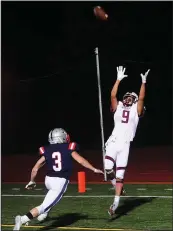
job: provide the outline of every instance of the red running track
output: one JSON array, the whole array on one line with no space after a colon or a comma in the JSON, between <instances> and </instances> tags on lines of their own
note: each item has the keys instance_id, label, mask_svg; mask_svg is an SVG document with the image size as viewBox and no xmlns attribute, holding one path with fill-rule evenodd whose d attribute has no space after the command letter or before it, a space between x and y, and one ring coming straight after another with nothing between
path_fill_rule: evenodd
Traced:
<instances>
[{"instance_id":1,"label":"red running track","mask_svg":"<svg viewBox=\"0 0 173 231\"><path fill-rule=\"evenodd\" d=\"M154 147L138 149L131 149L130 153L128 166L125 175L125 183L141 183L152 182L159 183L163 182L173 183L172 154L172 147L165 147ZM33 166L38 159L37 155L26 154L20 155L2 155L1 158L2 164L1 177L2 183L9 182L28 182L30 179L30 173ZM77 171L86 171L86 181L91 183L98 182L103 183L103 176L92 173L91 171L84 168L75 162L74 163L73 170L73 174L71 178L71 182L77 182ZM102 155L101 151L86 150L81 154L91 162L94 166L98 168L102 168ZM37 182L44 182L45 172L45 167L43 167L38 174L37 178Z\"/></svg>"}]
</instances>

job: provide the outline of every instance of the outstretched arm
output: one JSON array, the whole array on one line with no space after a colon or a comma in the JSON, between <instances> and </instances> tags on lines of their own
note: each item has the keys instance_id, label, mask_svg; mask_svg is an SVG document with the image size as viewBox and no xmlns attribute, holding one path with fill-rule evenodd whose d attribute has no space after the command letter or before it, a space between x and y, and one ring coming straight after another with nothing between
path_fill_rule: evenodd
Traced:
<instances>
[{"instance_id":1,"label":"outstretched arm","mask_svg":"<svg viewBox=\"0 0 173 231\"><path fill-rule=\"evenodd\" d=\"M31 177L30 182L24 187L27 189L31 189L35 187L36 187L35 179L37 175L38 170L45 164L45 158L43 155L36 163L32 169L31 173Z\"/></svg>"},{"instance_id":2,"label":"outstretched arm","mask_svg":"<svg viewBox=\"0 0 173 231\"><path fill-rule=\"evenodd\" d=\"M38 171L45 163L45 158L43 155L36 163L32 169L31 176L31 180L29 181L34 181L36 177Z\"/></svg>"},{"instance_id":3,"label":"outstretched arm","mask_svg":"<svg viewBox=\"0 0 173 231\"><path fill-rule=\"evenodd\" d=\"M103 171L98 169L97 169L90 164L86 159L81 156L75 151L73 152L71 153L73 154L71 154L74 160L75 160L80 164L85 167L91 170L96 173L102 173L103 175Z\"/></svg>"},{"instance_id":4,"label":"outstretched arm","mask_svg":"<svg viewBox=\"0 0 173 231\"><path fill-rule=\"evenodd\" d=\"M148 74L150 70L149 70L144 74L145 75L141 74L142 82L139 94L139 97L137 105L137 111L139 116L142 114L144 106L145 91L146 79Z\"/></svg>"},{"instance_id":5,"label":"outstretched arm","mask_svg":"<svg viewBox=\"0 0 173 231\"><path fill-rule=\"evenodd\" d=\"M117 108L118 101L117 100L117 96L116 98L117 94L118 88L120 81L121 80L116 80L116 81L112 89L111 94L111 108L112 112L115 112Z\"/></svg>"},{"instance_id":6,"label":"outstretched arm","mask_svg":"<svg viewBox=\"0 0 173 231\"><path fill-rule=\"evenodd\" d=\"M120 67L117 67L117 79L112 89L111 94L111 106L112 112L115 112L117 108L118 101L117 100L117 93L119 84L121 80L125 77L126 77L128 76L124 74L126 69L125 67L124 70L122 66L118 66Z\"/></svg>"}]
</instances>

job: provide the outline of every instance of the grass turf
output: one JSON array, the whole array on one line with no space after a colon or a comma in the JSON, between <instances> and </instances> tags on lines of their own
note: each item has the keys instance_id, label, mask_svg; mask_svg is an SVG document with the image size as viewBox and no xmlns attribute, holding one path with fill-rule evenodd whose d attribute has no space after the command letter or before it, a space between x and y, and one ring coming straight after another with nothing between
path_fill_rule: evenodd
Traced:
<instances>
[{"instance_id":1,"label":"grass turf","mask_svg":"<svg viewBox=\"0 0 173 231\"><path fill-rule=\"evenodd\" d=\"M36 220L31 221L29 225L34 227L27 227L22 226L21 230L81 230L92 230L116 230L120 229L125 230L172 230L172 190L171 192L172 185L125 185L125 188L129 197L122 197L120 201L120 205L117 211L117 215L114 219L110 219L107 212L108 208L113 201L114 190L113 192L111 185L99 184L96 185L92 184L87 186L88 189L86 193L80 194L77 191L77 185L69 185L67 192L62 200L51 210L49 219L43 223L41 223ZM14 218L18 214L25 214L32 208L40 204L44 198L45 192L44 185L39 184L35 190L30 191L24 189L24 184L2 184L1 195L2 193L1 204L1 221L2 225L1 230L13 230ZM152 197L155 196L165 196L165 198L161 197ZM24 196L14 196L19 194ZM9 226L3 226L5 225L11 225Z\"/></svg>"}]
</instances>

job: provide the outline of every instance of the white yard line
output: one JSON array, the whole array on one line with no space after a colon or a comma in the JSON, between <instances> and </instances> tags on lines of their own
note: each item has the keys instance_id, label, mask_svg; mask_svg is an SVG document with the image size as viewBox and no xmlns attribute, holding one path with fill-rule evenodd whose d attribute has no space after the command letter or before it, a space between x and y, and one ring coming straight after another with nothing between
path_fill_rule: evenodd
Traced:
<instances>
[{"instance_id":1,"label":"white yard line","mask_svg":"<svg viewBox=\"0 0 173 231\"><path fill-rule=\"evenodd\" d=\"M71 195L67 196L67 195L63 197L65 198L100 198L98 197L103 198L114 197L114 195L76 195L76 196ZM0 196L5 197L45 197L45 195L39 195L27 194L29 195L25 194L3 194ZM151 195L153 196L146 195L142 195L144 196L122 196L120 197L127 198L173 198L173 196L159 196L153 195L155 196Z\"/></svg>"}]
</instances>

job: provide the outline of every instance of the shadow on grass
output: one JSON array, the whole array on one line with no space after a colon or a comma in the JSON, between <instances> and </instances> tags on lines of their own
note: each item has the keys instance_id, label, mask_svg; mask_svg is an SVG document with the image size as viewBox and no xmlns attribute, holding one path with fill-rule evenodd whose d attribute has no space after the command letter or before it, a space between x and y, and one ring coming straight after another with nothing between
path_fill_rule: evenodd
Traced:
<instances>
[{"instance_id":1,"label":"shadow on grass","mask_svg":"<svg viewBox=\"0 0 173 231\"><path fill-rule=\"evenodd\" d=\"M87 215L83 215L79 213L67 213L69 214L60 215L62 216L53 217L49 217L45 220L48 221L52 221L54 222L50 225L43 227L45 228L38 229L41 230L47 230L52 229L56 227L61 227L70 225L74 223L79 220L83 219L87 219L88 217Z\"/></svg>"},{"instance_id":2,"label":"shadow on grass","mask_svg":"<svg viewBox=\"0 0 173 231\"><path fill-rule=\"evenodd\" d=\"M142 205L147 203L151 203L155 198L137 198L135 199L125 200L122 205L120 205L116 211L116 213L114 217L113 217L109 220L110 222L115 220L116 219L120 218L121 216L128 215L128 212L130 212L136 208Z\"/></svg>"}]
</instances>

